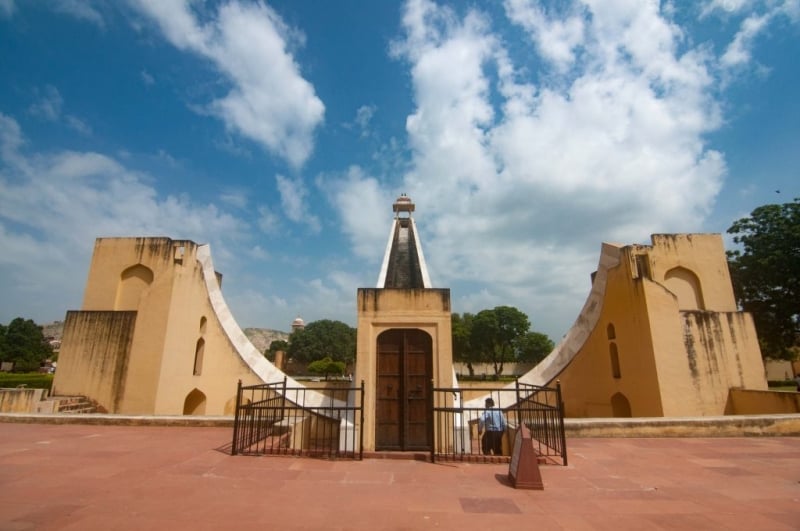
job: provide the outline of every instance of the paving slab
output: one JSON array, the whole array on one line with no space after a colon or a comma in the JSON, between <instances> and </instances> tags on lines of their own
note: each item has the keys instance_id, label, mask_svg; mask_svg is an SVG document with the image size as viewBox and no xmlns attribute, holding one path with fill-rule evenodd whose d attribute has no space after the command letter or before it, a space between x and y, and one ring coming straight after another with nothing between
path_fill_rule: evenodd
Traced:
<instances>
[{"instance_id":1,"label":"paving slab","mask_svg":"<svg viewBox=\"0 0 800 531\"><path fill-rule=\"evenodd\" d=\"M569 438L569 466L547 465L540 467L545 490L516 490L508 480L508 464L432 463L409 459L322 460L302 457L229 456L231 429L218 427L174 427L0 423L0 530L270 529L381 530L442 529L479 530L519 527L541 530L712 529L800 530L800 437L702 438Z\"/></svg>"}]
</instances>

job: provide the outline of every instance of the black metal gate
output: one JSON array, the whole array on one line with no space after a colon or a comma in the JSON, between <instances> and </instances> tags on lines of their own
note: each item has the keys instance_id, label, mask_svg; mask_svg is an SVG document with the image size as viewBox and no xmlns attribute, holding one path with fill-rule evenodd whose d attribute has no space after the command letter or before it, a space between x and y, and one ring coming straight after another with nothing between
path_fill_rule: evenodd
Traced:
<instances>
[{"instance_id":1,"label":"black metal gate","mask_svg":"<svg viewBox=\"0 0 800 531\"><path fill-rule=\"evenodd\" d=\"M362 459L363 455L363 408L364 382L358 387L331 388L323 386L306 386L288 387L286 377L280 382L244 386L238 381L237 396L231 455L301 455L318 457Z\"/></svg>"},{"instance_id":2,"label":"black metal gate","mask_svg":"<svg viewBox=\"0 0 800 531\"><path fill-rule=\"evenodd\" d=\"M487 461L493 462L509 460L513 435L518 427L524 425L529 429L538 455L547 459L555 459L567 466L566 440L564 426L564 410L559 382L552 388L517 382L513 388L492 388L482 389L504 413L508 427L503 436L503 455L487 455L482 451L481 436L478 432L480 418L486 409L482 402L465 402L464 397L465 390L457 388L432 388L435 444L431 452L432 461L442 460Z\"/></svg>"}]
</instances>

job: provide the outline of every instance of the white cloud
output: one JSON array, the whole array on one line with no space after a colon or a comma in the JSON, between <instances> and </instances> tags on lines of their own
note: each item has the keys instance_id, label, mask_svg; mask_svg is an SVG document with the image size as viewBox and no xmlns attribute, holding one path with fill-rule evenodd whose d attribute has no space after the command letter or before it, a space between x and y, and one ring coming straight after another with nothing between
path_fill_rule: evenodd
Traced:
<instances>
[{"instance_id":1,"label":"white cloud","mask_svg":"<svg viewBox=\"0 0 800 531\"><path fill-rule=\"evenodd\" d=\"M15 9L14 0L0 0L0 17L11 18Z\"/></svg>"},{"instance_id":2,"label":"white cloud","mask_svg":"<svg viewBox=\"0 0 800 531\"><path fill-rule=\"evenodd\" d=\"M7 301L17 301L5 307L32 308L38 298L49 301L51 307L31 312L56 318L64 317L51 312L78 307L94 238L116 236L163 235L213 243L216 257L231 252L226 249L247 234L247 223L219 210L214 204L196 204L183 197L161 196L146 183L147 177L129 169L116 160L100 153L67 151L25 154L21 129L13 118L0 114L0 246L5 249L0 260L0 290Z\"/></svg>"},{"instance_id":3,"label":"white cloud","mask_svg":"<svg viewBox=\"0 0 800 531\"><path fill-rule=\"evenodd\" d=\"M153 86L155 83L155 79L148 71L143 69L140 73L140 75L144 84L149 87L149 86Z\"/></svg>"},{"instance_id":4,"label":"white cloud","mask_svg":"<svg viewBox=\"0 0 800 531\"><path fill-rule=\"evenodd\" d=\"M768 24L770 16L766 15L750 15L742 23L741 28L727 48L721 58L721 62L724 66L729 67L736 66L750 61L751 57L751 49L754 41L758 34L762 32Z\"/></svg>"},{"instance_id":5,"label":"white cloud","mask_svg":"<svg viewBox=\"0 0 800 531\"><path fill-rule=\"evenodd\" d=\"M584 23L583 14L569 15L562 20L556 17L548 15L543 7L531 0L506 0L505 4L506 10L510 19L524 28L529 33L541 55L546 59L553 63L556 68L563 71L572 65L575 59L575 49L583 43ZM573 10L578 9L572 4L568 9Z\"/></svg>"},{"instance_id":6,"label":"white cloud","mask_svg":"<svg viewBox=\"0 0 800 531\"><path fill-rule=\"evenodd\" d=\"M29 111L32 115L48 121L56 121L60 118L62 110L63 100L59 92L55 87L49 85L44 88L37 101L29 106Z\"/></svg>"},{"instance_id":7,"label":"white cloud","mask_svg":"<svg viewBox=\"0 0 800 531\"><path fill-rule=\"evenodd\" d=\"M36 102L29 106L28 111L31 115L46 121L53 122L62 122L72 129L84 135L90 135L92 131L90 126L86 122L71 114L62 114L62 110L64 101L59 91L53 86L47 85L42 91L37 90L33 92L39 96Z\"/></svg>"},{"instance_id":8,"label":"white cloud","mask_svg":"<svg viewBox=\"0 0 800 531\"><path fill-rule=\"evenodd\" d=\"M655 2L585 2L547 13L525 1L507 1L508 17L531 36L531 51L556 66L552 76L531 79L493 31L489 18L472 9L459 17L453 10L422 0L407 2L403 17L404 38L393 44L392 53L409 64L416 108L407 120L408 141L413 151L412 169L404 175L405 189L415 203L428 265L435 285L452 287L456 304L516 304L553 336L565 331L558 326L575 316L589 290L589 275L596 265L601 241L646 242L652 232L699 231L718 194L725 170L724 158L705 144L704 135L721 125L720 107L714 99L714 81L706 48L685 46L682 30L662 13ZM385 212L387 201L378 181L355 172L337 182L335 200L354 251L362 256L379 241L373 224L360 219L364 205L377 204L375 217ZM484 295L460 298L460 289ZM455 311L477 311L472 306Z\"/></svg>"},{"instance_id":9,"label":"white cloud","mask_svg":"<svg viewBox=\"0 0 800 531\"><path fill-rule=\"evenodd\" d=\"M73 17L93 24L102 29L105 28L105 22L101 13L92 5L94 3L90 0L59 0L52 4L55 10L66 14Z\"/></svg>"},{"instance_id":10,"label":"white cloud","mask_svg":"<svg viewBox=\"0 0 800 531\"><path fill-rule=\"evenodd\" d=\"M302 180L298 179L290 179L280 175L276 175L276 181L281 200L281 204L284 212L288 218L296 223L301 223L307 225L312 232L319 232L321 228L319 220L317 217L310 214L308 205L306 202L308 192Z\"/></svg>"},{"instance_id":11,"label":"white cloud","mask_svg":"<svg viewBox=\"0 0 800 531\"><path fill-rule=\"evenodd\" d=\"M351 166L344 175L321 179L318 185L323 190L331 205L338 210L341 221L341 229L349 238L351 247L358 257L369 259L374 263L381 260L390 229L391 221L389 207L395 198L389 192L384 191L376 178L368 176L360 167Z\"/></svg>"},{"instance_id":12,"label":"white cloud","mask_svg":"<svg viewBox=\"0 0 800 531\"><path fill-rule=\"evenodd\" d=\"M229 94L207 103L206 110L221 119L228 129L259 143L297 168L306 161L313 151L313 132L322 122L325 108L312 86L300 73L299 68L289 50L291 46L302 44L302 35L288 27L272 9L262 3L246 4L234 1L222 5L214 18L210 16L203 24L188 3L156 0L132 0L135 7L156 21L167 39L177 48L195 53L211 61L231 84Z\"/></svg>"}]
</instances>

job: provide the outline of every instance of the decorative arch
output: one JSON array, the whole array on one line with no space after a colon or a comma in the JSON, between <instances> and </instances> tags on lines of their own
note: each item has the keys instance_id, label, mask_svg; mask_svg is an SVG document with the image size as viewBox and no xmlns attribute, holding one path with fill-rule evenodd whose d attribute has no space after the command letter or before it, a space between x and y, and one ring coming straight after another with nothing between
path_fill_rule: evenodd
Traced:
<instances>
[{"instance_id":1,"label":"decorative arch","mask_svg":"<svg viewBox=\"0 0 800 531\"><path fill-rule=\"evenodd\" d=\"M614 417L632 417L631 408L630 404L628 400L623 393L617 392L611 398L611 404Z\"/></svg>"},{"instance_id":2,"label":"decorative arch","mask_svg":"<svg viewBox=\"0 0 800 531\"><path fill-rule=\"evenodd\" d=\"M196 344L194 363L193 375L201 375L202 373L204 353L205 342L203 338L199 338Z\"/></svg>"},{"instance_id":3,"label":"decorative arch","mask_svg":"<svg viewBox=\"0 0 800 531\"><path fill-rule=\"evenodd\" d=\"M664 286L677 297L679 310L705 310L704 302L700 280L694 272L684 267L678 266L668 271L665 275Z\"/></svg>"},{"instance_id":4,"label":"decorative arch","mask_svg":"<svg viewBox=\"0 0 800 531\"><path fill-rule=\"evenodd\" d=\"M185 415L204 415L206 408L206 395L195 387L187 396L184 402L183 413Z\"/></svg>"},{"instance_id":5,"label":"decorative arch","mask_svg":"<svg viewBox=\"0 0 800 531\"><path fill-rule=\"evenodd\" d=\"M120 276L120 280L117 286L114 307L115 311L138 310L139 301L143 291L148 288L153 281L154 277L153 271L141 264L137 264L124 270Z\"/></svg>"}]
</instances>

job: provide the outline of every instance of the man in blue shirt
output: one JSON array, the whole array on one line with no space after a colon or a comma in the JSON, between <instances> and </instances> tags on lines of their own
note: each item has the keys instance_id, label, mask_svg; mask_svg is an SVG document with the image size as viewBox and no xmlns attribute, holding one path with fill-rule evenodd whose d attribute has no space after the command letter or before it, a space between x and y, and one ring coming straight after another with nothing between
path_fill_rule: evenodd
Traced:
<instances>
[{"instance_id":1,"label":"man in blue shirt","mask_svg":"<svg viewBox=\"0 0 800 531\"><path fill-rule=\"evenodd\" d=\"M494 407L494 401L491 397L486 399L485 403L486 409L478 419L478 428L479 434L484 433L481 440L482 450L484 455L490 455L491 452L495 455L502 455L502 438L507 426L505 417L502 411Z\"/></svg>"}]
</instances>

